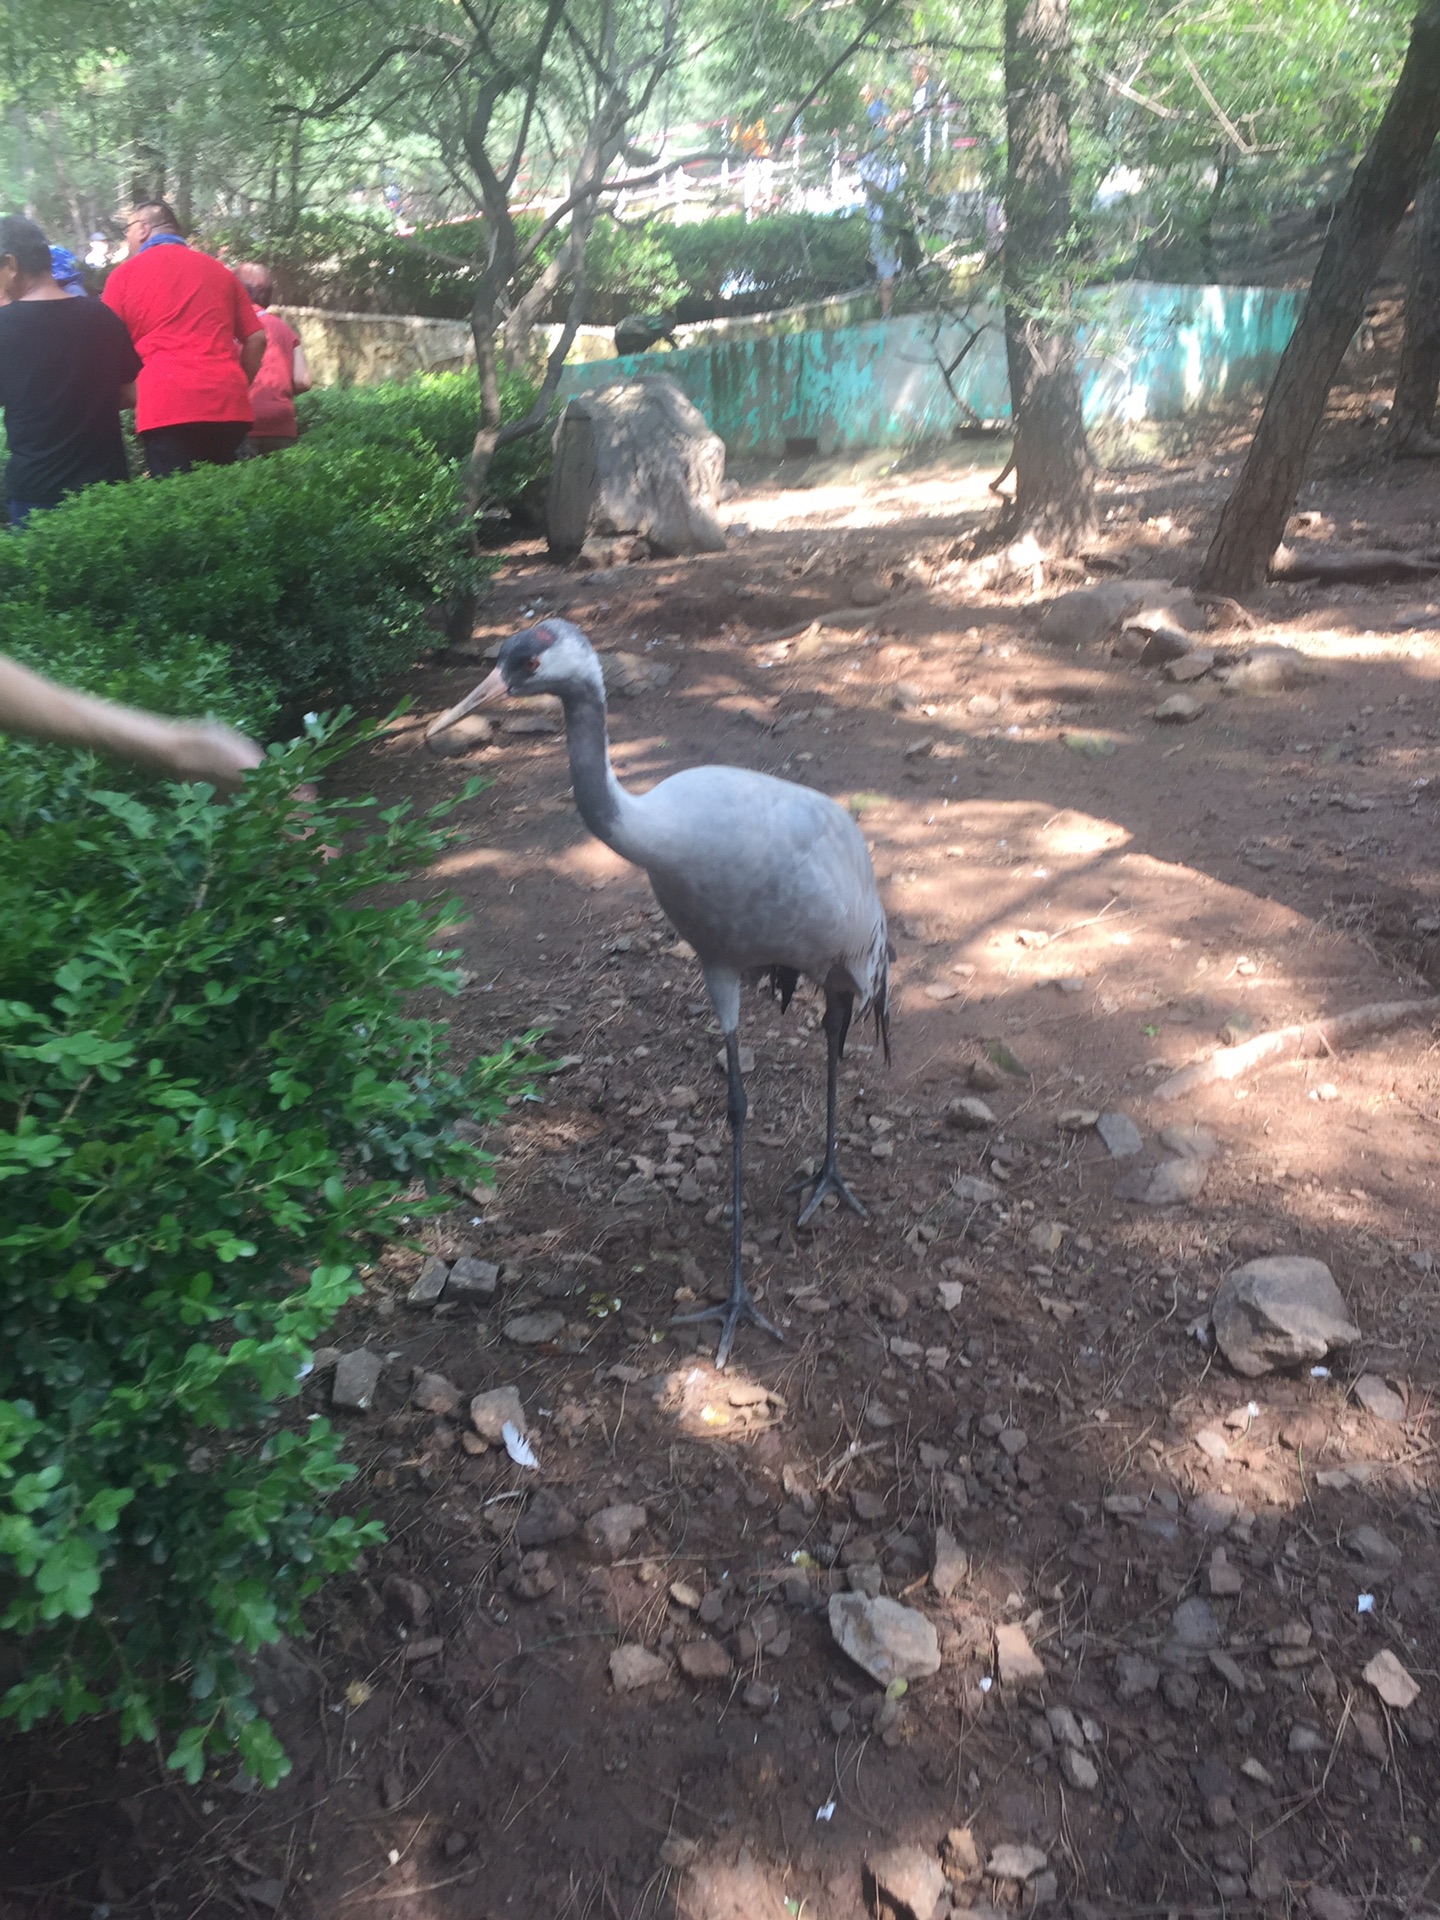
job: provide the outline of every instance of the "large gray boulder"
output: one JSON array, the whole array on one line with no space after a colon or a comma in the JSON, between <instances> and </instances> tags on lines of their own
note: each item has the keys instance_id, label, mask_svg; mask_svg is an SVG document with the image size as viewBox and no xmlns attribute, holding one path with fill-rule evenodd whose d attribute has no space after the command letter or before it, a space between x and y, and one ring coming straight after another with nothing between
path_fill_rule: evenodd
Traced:
<instances>
[{"instance_id":1,"label":"large gray boulder","mask_svg":"<svg viewBox=\"0 0 1440 1920\"><path fill-rule=\"evenodd\" d=\"M1280 1367L1322 1361L1332 1349L1351 1347L1360 1337L1359 1329L1351 1322L1346 1304L1326 1264L1297 1254L1254 1259L1225 1278L1218 1287L1211 1310L1217 1342L1232 1367L1243 1376L1256 1377Z\"/></svg>"},{"instance_id":2,"label":"large gray boulder","mask_svg":"<svg viewBox=\"0 0 1440 1920\"><path fill-rule=\"evenodd\" d=\"M727 539L715 513L724 476L725 446L673 379L656 374L576 395L565 405L553 437L553 466L545 505L549 550L560 559L574 558L589 535L642 534L655 552L667 555L723 551Z\"/></svg>"}]
</instances>

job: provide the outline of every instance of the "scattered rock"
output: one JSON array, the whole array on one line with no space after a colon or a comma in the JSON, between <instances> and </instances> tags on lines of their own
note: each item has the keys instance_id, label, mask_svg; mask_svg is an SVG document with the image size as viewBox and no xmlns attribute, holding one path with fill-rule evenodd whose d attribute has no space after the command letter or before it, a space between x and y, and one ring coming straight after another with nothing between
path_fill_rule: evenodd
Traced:
<instances>
[{"instance_id":1,"label":"scattered rock","mask_svg":"<svg viewBox=\"0 0 1440 1920\"><path fill-rule=\"evenodd\" d=\"M1013 1688L1044 1682L1045 1667L1034 1651L1023 1628L1016 1623L1002 1623L995 1628L996 1659L998 1674L1002 1687Z\"/></svg>"},{"instance_id":2,"label":"scattered rock","mask_svg":"<svg viewBox=\"0 0 1440 1920\"><path fill-rule=\"evenodd\" d=\"M607 693L637 698L649 692L663 688L673 677L673 669L661 663L624 650L618 650L600 655L602 674Z\"/></svg>"},{"instance_id":3,"label":"scattered rock","mask_svg":"<svg viewBox=\"0 0 1440 1920\"><path fill-rule=\"evenodd\" d=\"M366 1348L342 1353L336 1364L331 1393L332 1406L339 1409L364 1411L369 1409L383 1366L381 1358Z\"/></svg>"},{"instance_id":4,"label":"scattered rock","mask_svg":"<svg viewBox=\"0 0 1440 1920\"><path fill-rule=\"evenodd\" d=\"M488 717L482 714L469 714L461 717L443 732L426 738L424 743L428 752L441 757L460 757L490 743L494 736L494 725Z\"/></svg>"},{"instance_id":5,"label":"scattered rock","mask_svg":"<svg viewBox=\"0 0 1440 1920\"><path fill-rule=\"evenodd\" d=\"M1160 1680L1160 1669L1156 1663L1136 1654L1122 1653L1115 1660L1116 1696L1123 1702L1128 1703L1157 1691Z\"/></svg>"},{"instance_id":6,"label":"scattered rock","mask_svg":"<svg viewBox=\"0 0 1440 1920\"><path fill-rule=\"evenodd\" d=\"M934 1561L931 1578L932 1587L938 1597L949 1598L964 1584L969 1572L969 1555L942 1526L936 1530Z\"/></svg>"},{"instance_id":7,"label":"scattered rock","mask_svg":"<svg viewBox=\"0 0 1440 1920\"><path fill-rule=\"evenodd\" d=\"M1201 629L1205 626L1205 613L1190 593L1158 580L1121 580L1105 581L1059 595L1045 606L1038 625L1038 637L1046 644L1070 650L1088 647L1102 640L1125 623L1130 624L1140 642L1136 652L1141 651L1154 624Z\"/></svg>"},{"instance_id":8,"label":"scattered rock","mask_svg":"<svg viewBox=\"0 0 1440 1920\"><path fill-rule=\"evenodd\" d=\"M513 1384L479 1393L470 1402L470 1417L472 1425L480 1437L492 1445L499 1446L504 1444L503 1426L510 1423L523 1435L528 1429L518 1390Z\"/></svg>"},{"instance_id":9,"label":"scattered rock","mask_svg":"<svg viewBox=\"0 0 1440 1920\"><path fill-rule=\"evenodd\" d=\"M1207 1578L1207 1583L1211 1597L1236 1597L1242 1592L1243 1582L1239 1571L1228 1563L1224 1549L1217 1547L1210 1561Z\"/></svg>"},{"instance_id":10,"label":"scattered rock","mask_svg":"<svg viewBox=\"0 0 1440 1920\"><path fill-rule=\"evenodd\" d=\"M532 1497L516 1525L515 1540L523 1548L530 1549L552 1545L573 1535L579 1528L579 1519L553 1488L540 1488Z\"/></svg>"},{"instance_id":11,"label":"scattered rock","mask_svg":"<svg viewBox=\"0 0 1440 1920\"><path fill-rule=\"evenodd\" d=\"M679 1664L688 1678L701 1683L714 1683L728 1678L733 1669L733 1662L725 1647L716 1641L706 1637L685 1643L678 1651Z\"/></svg>"},{"instance_id":12,"label":"scattered rock","mask_svg":"<svg viewBox=\"0 0 1440 1920\"><path fill-rule=\"evenodd\" d=\"M1306 1723L1298 1722L1292 1726L1287 1743L1287 1750L1292 1755L1308 1755L1328 1752L1331 1742L1317 1727Z\"/></svg>"},{"instance_id":13,"label":"scattered rock","mask_svg":"<svg viewBox=\"0 0 1440 1920\"><path fill-rule=\"evenodd\" d=\"M1208 1161L1198 1158L1179 1158L1162 1162L1153 1168L1138 1168L1122 1177L1114 1189L1115 1197L1144 1205L1157 1207L1184 1203L1198 1197L1206 1182L1209 1170Z\"/></svg>"},{"instance_id":14,"label":"scattered rock","mask_svg":"<svg viewBox=\"0 0 1440 1920\"><path fill-rule=\"evenodd\" d=\"M1192 1158L1209 1161L1219 1152L1219 1141L1212 1132L1197 1122L1189 1125L1171 1125L1163 1128L1159 1136L1160 1144L1170 1153L1179 1158Z\"/></svg>"},{"instance_id":15,"label":"scattered rock","mask_svg":"<svg viewBox=\"0 0 1440 1920\"><path fill-rule=\"evenodd\" d=\"M419 1275L407 1293L407 1304L411 1306L433 1305L445 1291L449 1272L448 1264L434 1255L424 1261Z\"/></svg>"},{"instance_id":16,"label":"scattered rock","mask_svg":"<svg viewBox=\"0 0 1440 1920\"><path fill-rule=\"evenodd\" d=\"M493 1296L497 1289L500 1269L496 1263L465 1256L456 1260L451 1267L447 1287L447 1293L486 1298Z\"/></svg>"},{"instance_id":17,"label":"scattered rock","mask_svg":"<svg viewBox=\"0 0 1440 1920\"><path fill-rule=\"evenodd\" d=\"M1084 1132L1096 1128L1101 1117L1097 1110L1076 1108L1064 1110L1056 1115L1056 1125L1061 1131Z\"/></svg>"},{"instance_id":18,"label":"scattered rock","mask_svg":"<svg viewBox=\"0 0 1440 1920\"><path fill-rule=\"evenodd\" d=\"M418 1408L442 1418L447 1418L455 1413L461 1404L462 1394L446 1377L427 1372L421 1376L412 1390L412 1403Z\"/></svg>"},{"instance_id":19,"label":"scattered rock","mask_svg":"<svg viewBox=\"0 0 1440 1920\"><path fill-rule=\"evenodd\" d=\"M1140 1152L1143 1142L1140 1130L1129 1116L1120 1112L1108 1112L1100 1115L1095 1127L1112 1157L1119 1158L1131 1157Z\"/></svg>"},{"instance_id":20,"label":"scattered rock","mask_svg":"<svg viewBox=\"0 0 1440 1920\"><path fill-rule=\"evenodd\" d=\"M392 1573L386 1576L381 1587L381 1597L387 1611L402 1623L405 1628L413 1632L424 1626L430 1614L432 1603L424 1587L414 1580L402 1575Z\"/></svg>"},{"instance_id":21,"label":"scattered rock","mask_svg":"<svg viewBox=\"0 0 1440 1920\"><path fill-rule=\"evenodd\" d=\"M1123 655L1128 656L1136 638L1144 636L1137 663L1144 666L1162 666L1180 659L1192 650L1194 642L1189 633L1162 620L1150 624L1127 622L1122 629ZM1122 648L1117 645L1117 654Z\"/></svg>"},{"instance_id":22,"label":"scattered rock","mask_svg":"<svg viewBox=\"0 0 1440 1920\"><path fill-rule=\"evenodd\" d=\"M546 1344L558 1338L565 1328L564 1314L553 1310L541 1310L515 1316L504 1324L503 1331L504 1337L516 1345L530 1347Z\"/></svg>"},{"instance_id":23,"label":"scattered rock","mask_svg":"<svg viewBox=\"0 0 1440 1920\"><path fill-rule=\"evenodd\" d=\"M1164 724L1188 724L1200 718L1206 710L1206 702L1191 694L1177 693L1169 697L1156 707L1153 714L1155 721Z\"/></svg>"},{"instance_id":24,"label":"scattered rock","mask_svg":"<svg viewBox=\"0 0 1440 1920\"><path fill-rule=\"evenodd\" d=\"M1291 647L1274 644L1255 647L1224 673L1226 692L1260 695L1289 690L1306 684L1318 677L1318 669L1307 657Z\"/></svg>"},{"instance_id":25,"label":"scattered rock","mask_svg":"<svg viewBox=\"0 0 1440 1920\"><path fill-rule=\"evenodd\" d=\"M597 1559L611 1563L622 1557L629 1549L635 1538L647 1525L648 1516L644 1507L633 1503L621 1503L602 1508L585 1523L583 1536L586 1546Z\"/></svg>"},{"instance_id":26,"label":"scattered rock","mask_svg":"<svg viewBox=\"0 0 1440 1920\"><path fill-rule=\"evenodd\" d=\"M656 1684L667 1677L670 1670L668 1660L640 1645L629 1644L618 1647L611 1653L608 1663L612 1684L617 1693L625 1693Z\"/></svg>"},{"instance_id":27,"label":"scattered rock","mask_svg":"<svg viewBox=\"0 0 1440 1920\"><path fill-rule=\"evenodd\" d=\"M1251 1261L1221 1281L1211 1309L1217 1342L1232 1367L1245 1377L1257 1377L1278 1367L1322 1360L1333 1348L1350 1346L1360 1338L1329 1268L1318 1260L1296 1255L1279 1255Z\"/></svg>"},{"instance_id":28,"label":"scattered rock","mask_svg":"<svg viewBox=\"0 0 1440 1920\"><path fill-rule=\"evenodd\" d=\"M1215 653L1210 649L1194 648L1181 656L1170 660L1163 669L1166 678L1173 683L1189 683L1201 678L1215 666Z\"/></svg>"},{"instance_id":29,"label":"scattered rock","mask_svg":"<svg viewBox=\"0 0 1440 1920\"><path fill-rule=\"evenodd\" d=\"M1094 1763L1083 1753L1067 1747L1061 1753L1061 1770L1068 1784L1076 1791L1090 1793L1098 1790L1100 1782L1099 1772Z\"/></svg>"},{"instance_id":30,"label":"scattered rock","mask_svg":"<svg viewBox=\"0 0 1440 1920\"><path fill-rule=\"evenodd\" d=\"M891 691L891 705L896 711L907 712L918 710L924 699L923 690L912 683L904 681L898 681Z\"/></svg>"},{"instance_id":31,"label":"scattered rock","mask_svg":"<svg viewBox=\"0 0 1440 1920\"><path fill-rule=\"evenodd\" d=\"M778 1691L773 1685L758 1679L752 1679L743 1687L741 1697L742 1703L748 1711L756 1713L767 1713L774 1707L778 1698Z\"/></svg>"},{"instance_id":32,"label":"scattered rock","mask_svg":"<svg viewBox=\"0 0 1440 1920\"><path fill-rule=\"evenodd\" d=\"M1027 1882L1046 1869L1047 1857L1041 1849L1032 1845L1014 1844L1003 1844L992 1849L985 1871L994 1879Z\"/></svg>"},{"instance_id":33,"label":"scattered rock","mask_svg":"<svg viewBox=\"0 0 1440 1920\"><path fill-rule=\"evenodd\" d=\"M513 737L546 736L556 735L563 731L563 715L558 706L508 716L501 723L501 732Z\"/></svg>"},{"instance_id":34,"label":"scattered rock","mask_svg":"<svg viewBox=\"0 0 1440 1920\"><path fill-rule=\"evenodd\" d=\"M910 1680L932 1676L941 1666L936 1628L922 1613L885 1597L872 1597L854 1592L832 1594L827 1613L833 1638L845 1653L883 1687L898 1679Z\"/></svg>"},{"instance_id":35,"label":"scattered rock","mask_svg":"<svg viewBox=\"0 0 1440 1920\"><path fill-rule=\"evenodd\" d=\"M998 1126L997 1117L986 1102L974 1096L957 1096L948 1103L946 1110L946 1118L949 1125L961 1130L985 1130Z\"/></svg>"},{"instance_id":36,"label":"scattered rock","mask_svg":"<svg viewBox=\"0 0 1440 1920\"><path fill-rule=\"evenodd\" d=\"M1401 1550L1374 1525L1364 1524L1349 1532L1345 1537L1345 1546L1368 1566L1380 1571L1393 1571L1400 1566L1402 1559Z\"/></svg>"},{"instance_id":37,"label":"scattered rock","mask_svg":"<svg viewBox=\"0 0 1440 1920\"><path fill-rule=\"evenodd\" d=\"M1066 1235L1066 1229L1059 1223L1052 1220L1038 1223L1032 1227L1028 1236L1028 1243L1032 1250L1044 1257L1052 1257L1062 1249Z\"/></svg>"},{"instance_id":38,"label":"scattered rock","mask_svg":"<svg viewBox=\"0 0 1440 1920\"><path fill-rule=\"evenodd\" d=\"M1375 1417L1390 1424L1402 1425L1406 1416L1406 1403L1402 1396L1378 1375L1368 1373L1360 1376L1354 1383L1353 1392L1358 1403Z\"/></svg>"},{"instance_id":39,"label":"scattered rock","mask_svg":"<svg viewBox=\"0 0 1440 1920\"><path fill-rule=\"evenodd\" d=\"M1083 1752L1085 1744L1084 1732L1080 1723L1071 1709L1063 1706L1056 1706L1046 1710L1045 1720L1052 1738L1060 1746Z\"/></svg>"},{"instance_id":40,"label":"scattered rock","mask_svg":"<svg viewBox=\"0 0 1440 1920\"><path fill-rule=\"evenodd\" d=\"M1413 1705L1421 1690L1418 1684L1392 1651L1384 1648L1370 1660L1363 1670L1363 1677L1387 1706L1402 1711Z\"/></svg>"},{"instance_id":41,"label":"scattered rock","mask_svg":"<svg viewBox=\"0 0 1440 1920\"><path fill-rule=\"evenodd\" d=\"M997 1092L1005 1085L1005 1074L1002 1068L987 1056L980 1055L970 1061L967 1071L968 1082L980 1092Z\"/></svg>"},{"instance_id":42,"label":"scattered rock","mask_svg":"<svg viewBox=\"0 0 1440 1920\"><path fill-rule=\"evenodd\" d=\"M959 1172L952 1182L952 1190L958 1200L965 1204L978 1205L994 1202L1001 1197L1001 1190L998 1185L981 1177Z\"/></svg>"},{"instance_id":43,"label":"scattered rock","mask_svg":"<svg viewBox=\"0 0 1440 1920\"><path fill-rule=\"evenodd\" d=\"M1312 1885L1306 1895L1307 1905L1313 1920L1363 1920L1363 1906L1359 1900L1338 1890Z\"/></svg>"},{"instance_id":44,"label":"scattered rock","mask_svg":"<svg viewBox=\"0 0 1440 1920\"><path fill-rule=\"evenodd\" d=\"M1180 1647L1201 1651L1220 1646L1223 1637L1222 1626L1204 1597L1195 1595L1181 1602L1172 1617L1170 1631L1172 1643Z\"/></svg>"},{"instance_id":45,"label":"scattered rock","mask_svg":"<svg viewBox=\"0 0 1440 1920\"><path fill-rule=\"evenodd\" d=\"M242 1896L257 1906L277 1912L284 1900L286 1890L284 1881L277 1878L263 1878L244 1884L240 1889Z\"/></svg>"},{"instance_id":46,"label":"scattered rock","mask_svg":"<svg viewBox=\"0 0 1440 1920\"><path fill-rule=\"evenodd\" d=\"M952 1827L948 1832L942 1846L943 1869L948 1879L958 1882L977 1879L981 1871L981 1859L971 1827Z\"/></svg>"},{"instance_id":47,"label":"scattered rock","mask_svg":"<svg viewBox=\"0 0 1440 1920\"><path fill-rule=\"evenodd\" d=\"M947 1888L946 1876L935 1858L919 1846L903 1846L869 1858L865 1864L868 1895L877 1908L882 1897L896 1914L896 1920L932 1920L938 1905Z\"/></svg>"}]
</instances>

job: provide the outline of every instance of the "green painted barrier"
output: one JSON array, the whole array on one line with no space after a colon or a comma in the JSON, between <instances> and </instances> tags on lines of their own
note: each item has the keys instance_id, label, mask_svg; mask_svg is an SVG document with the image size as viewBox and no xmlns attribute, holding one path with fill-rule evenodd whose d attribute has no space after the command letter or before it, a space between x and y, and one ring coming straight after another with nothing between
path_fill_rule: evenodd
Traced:
<instances>
[{"instance_id":1,"label":"green painted barrier","mask_svg":"<svg viewBox=\"0 0 1440 1920\"><path fill-rule=\"evenodd\" d=\"M665 373L676 379L732 453L779 453L796 441L814 441L822 452L910 446L951 438L958 428L1007 420L1010 411L1003 332L999 310L979 310L962 322L927 313L828 329L786 330L776 323L737 327L673 352L630 356L566 367L561 396L643 374ZM1080 299L1080 365L1087 425L1165 422L1264 390L1296 323L1303 295L1291 290L1128 282L1090 290Z\"/></svg>"}]
</instances>

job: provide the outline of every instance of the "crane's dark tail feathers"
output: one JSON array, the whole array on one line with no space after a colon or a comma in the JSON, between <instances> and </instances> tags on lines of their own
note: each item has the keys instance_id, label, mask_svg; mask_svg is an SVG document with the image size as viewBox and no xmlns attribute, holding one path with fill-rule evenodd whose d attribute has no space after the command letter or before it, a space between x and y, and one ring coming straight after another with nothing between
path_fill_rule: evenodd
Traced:
<instances>
[{"instance_id":1,"label":"crane's dark tail feathers","mask_svg":"<svg viewBox=\"0 0 1440 1920\"><path fill-rule=\"evenodd\" d=\"M876 1040L881 1045L885 1062L888 1068L892 1060L890 1032L889 985L888 974L889 964L897 958L896 949L887 940L884 959L870 1009L873 1017Z\"/></svg>"},{"instance_id":2,"label":"crane's dark tail feathers","mask_svg":"<svg viewBox=\"0 0 1440 1920\"><path fill-rule=\"evenodd\" d=\"M788 1011L788 1007L799 982L799 970L779 965L770 968L769 979L771 990L780 997L782 1013Z\"/></svg>"}]
</instances>

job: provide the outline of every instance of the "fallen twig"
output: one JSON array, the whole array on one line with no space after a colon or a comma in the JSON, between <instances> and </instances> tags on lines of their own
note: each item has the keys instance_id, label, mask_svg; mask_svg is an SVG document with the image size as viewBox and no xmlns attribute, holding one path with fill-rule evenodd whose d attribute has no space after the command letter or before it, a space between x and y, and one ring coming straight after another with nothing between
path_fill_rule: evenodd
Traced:
<instances>
[{"instance_id":1,"label":"fallen twig","mask_svg":"<svg viewBox=\"0 0 1440 1920\"><path fill-rule=\"evenodd\" d=\"M1420 1000L1374 1003L1319 1021L1299 1023L1261 1035L1241 1046L1223 1049L1207 1059L1175 1073L1155 1087L1152 1097L1158 1101L1169 1102L1213 1082L1233 1080L1262 1065L1293 1054L1334 1052L1338 1045L1391 1030L1413 1020L1440 1014L1440 996Z\"/></svg>"}]
</instances>

